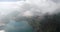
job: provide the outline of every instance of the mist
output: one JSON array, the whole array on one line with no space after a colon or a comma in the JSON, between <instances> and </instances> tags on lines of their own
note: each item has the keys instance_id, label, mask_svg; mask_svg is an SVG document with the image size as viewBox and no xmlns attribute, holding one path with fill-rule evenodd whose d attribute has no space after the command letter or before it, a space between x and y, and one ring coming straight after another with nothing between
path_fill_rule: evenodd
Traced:
<instances>
[{"instance_id":1,"label":"mist","mask_svg":"<svg viewBox=\"0 0 60 32\"><path fill-rule=\"evenodd\" d=\"M4 27L1 30L5 30L5 32L25 32L26 31L26 32L36 32L36 30L33 29L33 26L31 25L31 22L32 22L32 25L34 22L32 22L32 19L36 20L37 21L39 20L40 21L42 19L43 19L45 14L47 14L48 13L49 15L52 15L52 14L57 14L58 12L60 12L60 0L23 0L23 1L16 1L16 2L0 2L0 22L2 23L1 25ZM39 19L36 19L35 17L39 16L38 17L41 17ZM3 25L3 24L5 24ZM40 19L40 20L39 19ZM35 25L35 24L34 25ZM37 24L38 25L38 24ZM18 28L19 27L19 28ZM28 31L27 31L28 30Z\"/></svg>"}]
</instances>

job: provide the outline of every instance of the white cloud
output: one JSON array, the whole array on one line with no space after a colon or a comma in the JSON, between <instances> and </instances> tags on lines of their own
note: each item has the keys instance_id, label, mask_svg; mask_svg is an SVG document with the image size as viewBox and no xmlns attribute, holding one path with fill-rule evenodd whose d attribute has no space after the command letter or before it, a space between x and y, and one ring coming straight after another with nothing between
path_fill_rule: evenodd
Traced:
<instances>
[{"instance_id":1,"label":"white cloud","mask_svg":"<svg viewBox=\"0 0 60 32\"><path fill-rule=\"evenodd\" d=\"M29 17L34 15L29 11L27 11L23 13L23 16Z\"/></svg>"},{"instance_id":2,"label":"white cloud","mask_svg":"<svg viewBox=\"0 0 60 32\"><path fill-rule=\"evenodd\" d=\"M25 11L30 11L29 14L31 12L33 14L38 14L38 16L41 11L43 14L48 12L51 13L60 7L60 4L57 4L50 0L25 0L27 1L23 1L11 2L0 2L0 11L4 16L4 14L8 14L9 12L18 10L19 11L22 13Z\"/></svg>"},{"instance_id":3,"label":"white cloud","mask_svg":"<svg viewBox=\"0 0 60 32\"><path fill-rule=\"evenodd\" d=\"M4 15L10 13L12 11L16 11L17 10L19 6L23 4L23 1L18 1L16 2L0 2L0 13Z\"/></svg>"},{"instance_id":4,"label":"white cloud","mask_svg":"<svg viewBox=\"0 0 60 32\"><path fill-rule=\"evenodd\" d=\"M39 13L42 12L44 15L46 13L49 12L50 14L57 10L56 9L58 9L60 7L60 3L56 3L50 0L26 0L26 3L29 3L24 5L23 9L25 9L27 11L29 7L29 11L32 11L33 14L36 14L34 12L37 12L38 9L40 12L37 13ZM30 5L29 5L30 4Z\"/></svg>"}]
</instances>

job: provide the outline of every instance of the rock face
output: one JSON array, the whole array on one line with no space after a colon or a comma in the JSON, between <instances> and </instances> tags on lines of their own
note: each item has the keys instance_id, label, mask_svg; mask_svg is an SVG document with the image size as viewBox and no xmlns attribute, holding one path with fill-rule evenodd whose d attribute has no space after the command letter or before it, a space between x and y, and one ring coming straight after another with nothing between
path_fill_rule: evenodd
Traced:
<instances>
[{"instance_id":1,"label":"rock face","mask_svg":"<svg viewBox=\"0 0 60 32\"><path fill-rule=\"evenodd\" d=\"M5 32L33 32L33 28L29 25L27 21L21 21L17 22L15 21L11 21L6 25Z\"/></svg>"}]
</instances>

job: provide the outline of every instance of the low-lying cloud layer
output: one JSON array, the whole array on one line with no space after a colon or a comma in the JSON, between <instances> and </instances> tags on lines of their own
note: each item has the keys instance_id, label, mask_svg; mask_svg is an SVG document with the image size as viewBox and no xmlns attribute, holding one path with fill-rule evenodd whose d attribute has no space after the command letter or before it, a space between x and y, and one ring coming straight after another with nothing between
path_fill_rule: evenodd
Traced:
<instances>
[{"instance_id":1,"label":"low-lying cloud layer","mask_svg":"<svg viewBox=\"0 0 60 32\"><path fill-rule=\"evenodd\" d=\"M51 13L57 9L59 9L60 5L60 4L55 2L52 0L26 0L24 1L11 2L0 2L0 6L1 10L0 8L1 14L7 14L11 11L18 11L22 13L26 13L24 12L28 11L30 12L25 14L29 14L31 11L31 14L35 15L36 13L36 15L42 13L43 13L43 14L48 12ZM57 0L57 1L58 1L59 0Z\"/></svg>"},{"instance_id":2,"label":"low-lying cloud layer","mask_svg":"<svg viewBox=\"0 0 60 32\"><path fill-rule=\"evenodd\" d=\"M26 21L23 19L27 19L23 17L27 17L28 18L34 16L32 17L36 16L40 16L45 14L46 13L53 14L59 12L60 12L59 8L60 10L60 1L58 0L25 0L23 1L11 2L0 2L0 14L1 22L3 20L9 22L11 20L15 20L18 21L22 20ZM8 24L11 25L9 23ZM8 20L7 21L7 19L8 19ZM14 23L14 25L15 25L15 24ZM7 25L7 26L8 26L9 25ZM7 27L7 29L8 29L8 28Z\"/></svg>"}]
</instances>

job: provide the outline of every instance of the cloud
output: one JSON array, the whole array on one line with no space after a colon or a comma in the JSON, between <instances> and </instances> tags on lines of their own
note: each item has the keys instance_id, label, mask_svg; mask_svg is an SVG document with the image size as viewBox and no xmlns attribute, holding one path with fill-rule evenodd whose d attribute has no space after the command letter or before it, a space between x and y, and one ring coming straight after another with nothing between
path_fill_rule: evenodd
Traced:
<instances>
[{"instance_id":1,"label":"cloud","mask_svg":"<svg viewBox=\"0 0 60 32\"><path fill-rule=\"evenodd\" d=\"M40 15L40 13L44 14L48 12L49 13L51 14L52 13L57 9L59 8L59 4L57 2L57 4L54 2L50 0L26 0L25 3L26 4L23 4L20 8L21 11L29 11L34 15L38 15L36 14Z\"/></svg>"},{"instance_id":2,"label":"cloud","mask_svg":"<svg viewBox=\"0 0 60 32\"><path fill-rule=\"evenodd\" d=\"M27 1L23 1L11 2L0 2L0 9L1 15L10 15L6 17L10 18L9 17L13 18L15 19L14 20L19 19L16 21L20 21L22 18L22 20L27 19L23 17L28 16L26 17L35 16L40 16L45 14L46 13L52 14L56 11L58 10L56 9L60 9L60 3L56 3L51 0L25 0ZM19 13L15 16L14 16L16 12L14 11L18 11ZM13 20L13 19L9 19L9 20ZM14 15L13 16L13 17L10 16ZM10 25L9 22L8 24ZM10 14L11 12L12 14ZM13 12L14 12L15 13L13 13ZM15 24L14 23L14 25L15 25ZM8 29L8 28L7 27L7 29Z\"/></svg>"},{"instance_id":3,"label":"cloud","mask_svg":"<svg viewBox=\"0 0 60 32\"><path fill-rule=\"evenodd\" d=\"M23 1L18 1L16 2L0 2L0 11L1 15L3 15L6 14L4 15L11 13L12 11L16 11L21 4L22 6Z\"/></svg>"},{"instance_id":4,"label":"cloud","mask_svg":"<svg viewBox=\"0 0 60 32\"><path fill-rule=\"evenodd\" d=\"M11 2L0 2L0 8L1 14L4 14L2 15L7 14L8 14L12 12L13 11L17 11L22 12L20 13L24 15L23 13L27 12L26 11L30 11L29 14L30 12L34 15L39 15L40 13L44 14L48 12L51 13L52 13L57 9L59 8L60 4L57 3L57 4L51 0L25 0L27 1L23 1ZM24 14L26 15L27 14L29 13Z\"/></svg>"},{"instance_id":5,"label":"cloud","mask_svg":"<svg viewBox=\"0 0 60 32\"><path fill-rule=\"evenodd\" d=\"M60 3L60 0L51 0L56 3Z\"/></svg>"},{"instance_id":6,"label":"cloud","mask_svg":"<svg viewBox=\"0 0 60 32\"><path fill-rule=\"evenodd\" d=\"M25 13L26 11L30 11L29 14L30 12L34 15L38 15L37 14L39 15L40 13L44 14L48 12L51 13L52 13L57 9L60 7L60 4L58 2L57 5L54 1L53 3L53 0L26 0L24 1L11 2L0 2L0 10L1 14L5 14L6 13L7 14L13 11L20 11L22 15L23 11Z\"/></svg>"},{"instance_id":7,"label":"cloud","mask_svg":"<svg viewBox=\"0 0 60 32\"><path fill-rule=\"evenodd\" d=\"M26 1L24 0L0 0L0 2L11 2L22 1Z\"/></svg>"}]
</instances>

